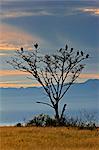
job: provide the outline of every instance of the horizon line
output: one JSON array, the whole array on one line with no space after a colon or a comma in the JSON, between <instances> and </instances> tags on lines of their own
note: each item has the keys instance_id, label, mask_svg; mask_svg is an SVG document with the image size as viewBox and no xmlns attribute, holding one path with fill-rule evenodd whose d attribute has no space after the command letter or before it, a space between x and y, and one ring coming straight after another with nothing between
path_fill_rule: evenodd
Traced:
<instances>
[{"instance_id":1,"label":"horizon line","mask_svg":"<svg viewBox=\"0 0 99 150\"><path fill-rule=\"evenodd\" d=\"M14 86L8 87L10 86L6 87L0 87L0 89L9 89L9 88L13 89L11 88L15 89L19 89L23 88L21 89L32 88L39 88L43 86L39 84L38 86L34 85L36 86L26 86L28 87L22 86ZM88 82L90 80L99 80L99 79L95 78L93 79L88 79L82 82L74 82L74 84L80 84L83 83L81 84Z\"/></svg>"}]
</instances>

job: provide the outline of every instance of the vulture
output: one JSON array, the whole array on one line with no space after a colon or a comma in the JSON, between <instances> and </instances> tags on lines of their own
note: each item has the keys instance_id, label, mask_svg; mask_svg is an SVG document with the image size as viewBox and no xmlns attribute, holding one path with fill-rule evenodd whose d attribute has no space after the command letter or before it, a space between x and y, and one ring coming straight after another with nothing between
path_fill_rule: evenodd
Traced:
<instances>
[{"instance_id":1,"label":"vulture","mask_svg":"<svg viewBox=\"0 0 99 150\"><path fill-rule=\"evenodd\" d=\"M70 52L74 51L73 50L73 49L72 47Z\"/></svg>"},{"instance_id":2,"label":"vulture","mask_svg":"<svg viewBox=\"0 0 99 150\"><path fill-rule=\"evenodd\" d=\"M89 56L89 54L87 54L86 57L87 59Z\"/></svg>"},{"instance_id":3,"label":"vulture","mask_svg":"<svg viewBox=\"0 0 99 150\"><path fill-rule=\"evenodd\" d=\"M34 46L37 50L38 47L38 44L36 44L38 43L34 44Z\"/></svg>"},{"instance_id":4,"label":"vulture","mask_svg":"<svg viewBox=\"0 0 99 150\"><path fill-rule=\"evenodd\" d=\"M21 52L23 52L23 47L21 47Z\"/></svg>"},{"instance_id":5,"label":"vulture","mask_svg":"<svg viewBox=\"0 0 99 150\"><path fill-rule=\"evenodd\" d=\"M68 45L66 45L65 47L66 51L68 49Z\"/></svg>"},{"instance_id":6,"label":"vulture","mask_svg":"<svg viewBox=\"0 0 99 150\"><path fill-rule=\"evenodd\" d=\"M77 51L77 57L79 55L79 51Z\"/></svg>"},{"instance_id":7,"label":"vulture","mask_svg":"<svg viewBox=\"0 0 99 150\"><path fill-rule=\"evenodd\" d=\"M83 52L81 50L81 54L83 57Z\"/></svg>"}]
</instances>

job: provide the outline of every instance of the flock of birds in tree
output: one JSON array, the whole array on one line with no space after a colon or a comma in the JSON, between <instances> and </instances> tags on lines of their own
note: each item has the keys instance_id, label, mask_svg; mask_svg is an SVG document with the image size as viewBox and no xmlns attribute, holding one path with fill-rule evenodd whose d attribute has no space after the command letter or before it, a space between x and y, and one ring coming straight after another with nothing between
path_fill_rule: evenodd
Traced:
<instances>
[{"instance_id":1,"label":"flock of birds in tree","mask_svg":"<svg viewBox=\"0 0 99 150\"><path fill-rule=\"evenodd\" d=\"M34 44L34 46L37 50L38 47L38 44L36 44L38 43ZM21 47L21 52L23 52L23 47Z\"/></svg>"},{"instance_id":2,"label":"flock of birds in tree","mask_svg":"<svg viewBox=\"0 0 99 150\"><path fill-rule=\"evenodd\" d=\"M37 50L38 47L38 44L36 44L38 43L34 44L34 46ZM66 51L68 49L68 45L66 45L65 48ZM81 52L81 56L85 55L84 54L82 50ZM23 47L21 47L21 52L23 52ZM77 51L77 57L79 55L79 51ZM86 57L87 59L89 56L89 54L87 54ZM74 50L73 49L72 47L70 53ZM62 47L59 51L61 52L62 51Z\"/></svg>"}]
</instances>

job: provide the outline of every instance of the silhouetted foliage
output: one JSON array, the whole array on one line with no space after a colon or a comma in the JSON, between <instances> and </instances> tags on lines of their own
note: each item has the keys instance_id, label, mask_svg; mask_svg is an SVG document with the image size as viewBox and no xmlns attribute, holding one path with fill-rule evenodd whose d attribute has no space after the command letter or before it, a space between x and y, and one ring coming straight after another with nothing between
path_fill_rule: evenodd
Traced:
<instances>
[{"instance_id":1,"label":"silhouetted foliage","mask_svg":"<svg viewBox=\"0 0 99 150\"><path fill-rule=\"evenodd\" d=\"M17 123L16 126L17 127L22 127L22 124L21 123Z\"/></svg>"},{"instance_id":2,"label":"silhouetted foliage","mask_svg":"<svg viewBox=\"0 0 99 150\"><path fill-rule=\"evenodd\" d=\"M61 119L60 122L57 122L57 119L53 118L52 119L49 115L41 114L40 115L34 116L33 119L29 120L26 124L25 126L29 126L27 127L34 126L46 127L51 126L49 127L53 126L52 127L60 126L69 127L67 128L71 127L75 127L79 129L83 129L94 130L97 128L95 122L94 122L92 117L89 124L89 122L85 122L84 118L74 117L66 116ZM88 115L90 115L89 113Z\"/></svg>"},{"instance_id":3,"label":"silhouetted foliage","mask_svg":"<svg viewBox=\"0 0 99 150\"><path fill-rule=\"evenodd\" d=\"M34 116L34 118L27 123L26 126L43 126L41 127L50 126L56 126L56 120L51 118L49 115L41 114L40 115Z\"/></svg>"},{"instance_id":4,"label":"silhouetted foliage","mask_svg":"<svg viewBox=\"0 0 99 150\"><path fill-rule=\"evenodd\" d=\"M65 48L61 48L55 53L51 55L45 54L47 55L44 55L40 54L39 46L36 42L36 44L34 44L34 50L24 50L22 47L21 49L16 51L16 55L9 63L16 69L24 72L28 72L30 74L41 84L45 91L48 97L49 97L50 103L47 103L46 100L43 102L36 102L38 103L47 105L54 109L55 113L55 117L58 123L62 121L63 117L65 111L66 105L65 103L60 114L59 113L59 103L62 99L63 97L79 76L85 66L85 64L82 64L82 61L88 58L89 58L89 54L86 55L84 52L76 51L72 48L69 49L68 45L65 46Z\"/></svg>"}]
</instances>

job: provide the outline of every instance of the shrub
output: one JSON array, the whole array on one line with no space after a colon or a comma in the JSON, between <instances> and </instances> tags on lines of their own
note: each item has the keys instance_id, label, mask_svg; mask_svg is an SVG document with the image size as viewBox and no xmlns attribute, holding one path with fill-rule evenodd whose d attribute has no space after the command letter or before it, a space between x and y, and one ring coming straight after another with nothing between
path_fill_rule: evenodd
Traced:
<instances>
[{"instance_id":1,"label":"shrub","mask_svg":"<svg viewBox=\"0 0 99 150\"><path fill-rule=\"evenodd\" d=\"M21 123L17 123L16 126L17 127L22 127L22 124Z\"/></svg>"},{"instance_id":2,"label":"shrub","mask_svg":"<svg viewBox=\"0 0 99 150\"><path fill-rule=\"evenodd\" d=\"M51 126L51 125L53 121L53 119L48 116L50 115L41 114L40 115L34 116L35 117L26 124L28 126Z\"/></svg>"},{"instance_id":3,"label":"shrub","mask_svg":"<svg viewBox=\"0 0 99 150\"><path fill-rule=\"evenodd\" d=\"M81 116L78 120L78 128L81 129L86 129L93 130L97 128L96 126L96 122L97 116L96 112L90 113L86 111L82 112L80 116Z\"/></svg>"},{"instance_id":4,"label":"shrub","mask_svg":"<svg viewBox=\"0 0 99 150\"><path fill-rule=\"evenodd\" d=\"M39 126L43 127L50 126L55 126L53 127L57 126L61 126L72 127L77 127L79 129L87 129L92 130L96 129L96 125L95 123L91 121L89 123L87 120L87 122L81 118L75 117L77 118L66 116L60 119L60 120L58 123L56 119L52 118L48 115L42 114L38 114L40 115L34 116L32 120L29 120L29 122L27 122L26 126ZM20 124L17 124L17 126L20 126Z\"/></svg>"}]
</instances>

